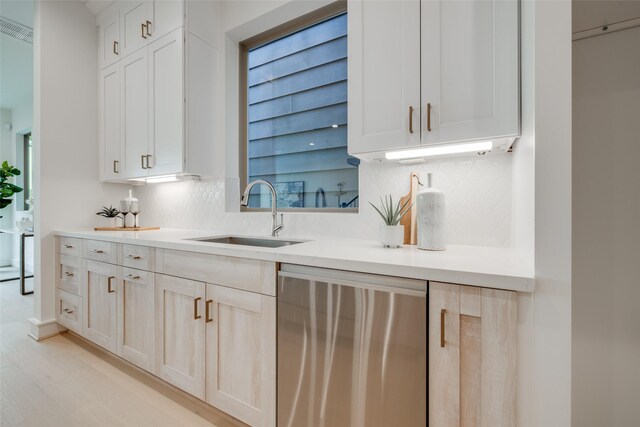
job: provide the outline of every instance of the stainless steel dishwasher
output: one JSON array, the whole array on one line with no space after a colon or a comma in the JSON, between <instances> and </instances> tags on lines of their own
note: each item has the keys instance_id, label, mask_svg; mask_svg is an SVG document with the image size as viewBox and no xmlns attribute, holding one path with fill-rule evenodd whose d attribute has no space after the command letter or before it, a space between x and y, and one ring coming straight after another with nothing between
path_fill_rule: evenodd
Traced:
<instances>
[{"instance_id":1,"label":"stainless steel dishwasher","mask_svg":"<svg viewBox=\"0 0 640 427\"><path fill-rule=\"evenodd\" d=\"M419 427L427 425L427 282L423 281L283 264L279 274L278 287L278 393L277 426L282 427Z\"/></svg>"}]
</instances>

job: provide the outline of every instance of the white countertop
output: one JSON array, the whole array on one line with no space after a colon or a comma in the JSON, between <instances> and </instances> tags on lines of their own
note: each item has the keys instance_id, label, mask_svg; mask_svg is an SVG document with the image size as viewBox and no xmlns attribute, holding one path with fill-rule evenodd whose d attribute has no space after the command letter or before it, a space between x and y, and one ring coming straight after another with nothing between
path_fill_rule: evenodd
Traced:
<instances>
[{"instance_id":1,"label":"white countertop","mask_svg":"<svg viewBox=\"0 0 640 427\"><path fill-rule=\"evenodd\" d=\"M535 282L532 266L510 249L467 246L449 246L446 251L436 252L418 250L415 245L395 249L383 248L377 241L353 239L318 238L299 244L275 248L269 248L201 242L186 239L225 235L208 231L168 229L136 232L112 231L84 230L58 230L56 235L164 248L222 255L369 273L487 287L533 293ZM281 240L297 240L293 237L282 237Z\"/></svg>"}]
</instances>

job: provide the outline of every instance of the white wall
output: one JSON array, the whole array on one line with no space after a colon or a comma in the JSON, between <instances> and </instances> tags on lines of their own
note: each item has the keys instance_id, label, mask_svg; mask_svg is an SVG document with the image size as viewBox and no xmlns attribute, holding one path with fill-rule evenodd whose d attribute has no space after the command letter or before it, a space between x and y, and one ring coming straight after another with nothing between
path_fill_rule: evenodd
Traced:
<instances>
[{"instance_id":1,"label":"white wall","mask_svg":"<svg viewBox=\"0 0 640 427\"><path fill-rule=\"evenodd\" d=\"M640 232L640 199L639 195L640 173L637 163L640 158L640 54L640 27L573 42L573 127L574 141L573 164L573 267L574 271L573 302L573 425L583 427L640 425L640 311L637 306L640 299L638 271Z\"/></svg>"},{"instance_id":2,"label":"white wall","mask_svg":"<svg viewBox=\"0 0 640 427\"><path fill-rule=\"evenodd\" d=\"M34 49L35 56L34 85L34 120L35 160L34 189L36 201L35 218L35 307L34 318L30 319L32 336L40 338L56 331L57 327L54 321L55 257L53 230L61 228L91 227L97 224L95 212L103 205L116 202L126 192L123 186L102 184L98 183L97 104L98 77L97 60L97 34L94 17L81 1L38 1L35 6L34 27L35 34Z\"/></svg>"}]
</instances>

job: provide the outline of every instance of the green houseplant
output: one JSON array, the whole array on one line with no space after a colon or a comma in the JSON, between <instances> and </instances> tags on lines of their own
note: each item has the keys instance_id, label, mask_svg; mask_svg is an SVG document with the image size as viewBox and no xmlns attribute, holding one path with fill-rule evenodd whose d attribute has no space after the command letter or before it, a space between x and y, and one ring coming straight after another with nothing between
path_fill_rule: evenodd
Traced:
<instances>
[{"instance_id":1,"label":"green houseplant","mask_svg":"<svg viewBox=\"0 0 640 427\"><path fill-rule=\"evenodd\" d=\"M19 176L21 174L20 170L13 166L9 165L7 161L3 161L0 170L0 210L3 209L11 204L13 200L11 197L16 193L23 192L22 188L7 181L15 176Z\"/></svg>"},{"instance_id":2,"label":"green houseplant","mask_svg":"<svg viewBox=\"0 0 640 427\"><path fill-rule=\"evenodd\" d=\"M117 219L120 215L122 213L111 205L109 207L103 206L101 210L100 211L96 213L96 215L101 216L108 219L113 217L113 226L117 228Z\"/></svg>"},{"instance_id":3,"label":"green houseplant","mask_svg":"<svg viewBox=\"0 0 640 427\"><path fill-rule=\"evenodd\" d=\"M384 247L401 247L404 240L404 226L399 225L401 218L412 209L413 204L409 204L409 199L403 204L399 201L395 205L391 195L387 195L382 198L379 206L374 205L373 203L369 202L383 220L384 224L380 228L380 240Z\"/></svg>"}]
</instances>

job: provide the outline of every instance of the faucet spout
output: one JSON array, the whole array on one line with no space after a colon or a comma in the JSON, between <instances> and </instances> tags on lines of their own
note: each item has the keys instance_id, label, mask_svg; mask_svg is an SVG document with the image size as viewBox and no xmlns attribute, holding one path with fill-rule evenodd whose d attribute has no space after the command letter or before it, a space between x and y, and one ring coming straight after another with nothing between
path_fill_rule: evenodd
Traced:
<instances>
[{"instance_id":1,"label":"faucet spout","mask_svg":"<svg viewBox=\"0 0 640 427\"><path fill-rule=\"evenodd\" d=\"M249 200L249 195L251 190L254 186L262 184L267 186L271 192L272 200L272 231L271 233L272 237L276 237L279 231L284 228L283 219L283 213L280 214L280 221L278 224L277 199L277 193L273 185L267 181L259 179L249 183L246 188L241 199L241 205L245 207L248 206Z\"/></svg>"}]
</instances>

